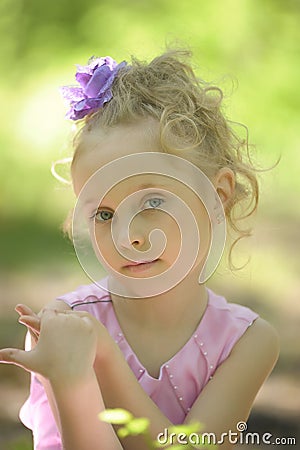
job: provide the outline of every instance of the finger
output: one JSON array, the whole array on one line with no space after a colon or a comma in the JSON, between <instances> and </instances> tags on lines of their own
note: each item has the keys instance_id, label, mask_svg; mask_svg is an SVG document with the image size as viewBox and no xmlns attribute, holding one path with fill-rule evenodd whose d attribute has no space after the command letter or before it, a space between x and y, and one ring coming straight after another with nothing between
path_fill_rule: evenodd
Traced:
<instances>
[{"instance_id":1,"label":"finger","mask_svg":"<svg viewBox=\"0 0 300 450\"><path fill-rule=\"evenodd\" d=\"M38 317L34 317L25 315L21 315L19 319L18 320L19 323L23 324L38 333L40 332L40 320Z\"/></svg>"},{"instance_id":2,"label":"finger","mask_svg":"<svg viewBox=\"0 0 300 450\"><path fill-rule=\"evenodd\" d=\"M40 321L40 332L42 333L43 328L51 326L53 326L53 321L57 321L59 317L60 312L58 310L50 308L44 308L40 313L39 319Z\"/></svg>"},{"instance_id":3,"label":"finger","mask_svg":"<svg viewBox=\"0 0 300 450\"><path fill-rule=\"evenodd\" d=\"M19 320L19 324L20 323L26 326L27 329L33 339L36 344L38 340L40 335L40 332L35 329L36 328L31 328L30 324L24 323L23 322Z\"/></svg>"},{"instance_id":4,"label":"finger","mask_svg":"<svg viewBox=\"0 0 300 450\"><path fill-rule=\"evenodd\" d=\"M92 321L89 317L85 316L86 317L82 317L82 321L84 321L88 330L93 331L94 329L94 325Z\"/></svg>"},{"instance_id":5,"label":"finger","mask_svg":"<svg viewBox=\"0 0 300 450\"><path fill-rule=\"evenodd\" d=\"M40 319L47 316L48 317L55 316L61 312L58 309L45 307L38 313L37 317Z\"/></svg>"},{"instance_id":6,"label":"finger","mask_svg":"<svg viewBox=\"0 0 300 450\"><path fill-rule=\"evenodd\" d=\"M39 334L37 333L29 327L27 327L28 332L29 332L32 339L34 345L36 345L39 339Z\"/></svg>"},{"instance_id":7,"label":"finger","mask_svg":"<svg viewBox=\"0 0 300 450\"><path fill-rule=\"evenodd\" d=\"M87 314L86 312L82 311L66 310L65 309L64 314L77 316L80 317L81 317Z\"/></svg>"},{"instance_id":8,"label":"finger","mask_svg":"<svg viewBox=\"0 0 300 450\"><path fill-rule=\"evenodd\" d=\"M81 317L89 317L93 318L93 316L91 316L91 314L85 311L78 311L70 310L66 310L62 312L65 314L74 315L74 316Z\"/></svg>"},{"instance_id":9,"label":"finger","mask_svg":"<svg viewBox=\"0 0 300 450\"><path fill-rule=\"evenodd\" d=\"M35 369L32 365L32 356L30 350L29 352L17 349L11 348L6 348L8 349L4 349L0 350L0 362L8 364L13 364L21 367L29 371Z\"/></svg>"},{"instance_id":10,"label":"finger","mask_svg":"<svg viewBox=\"0 0 300 450\"><path fill-rule=\"evenodd\" d=\"M77 317L83 320L88 323L93 324L97 321L94 316L93 316L89 313L85 311L77 311L67 310L63 312L68 315L76 318Z\"/></svg>"},{"instance_id":11,"label":"finger","mask_svg":"<svg viewBox=\"0 0 300 450\"><path fill-rule=\"evenodd\" d=\"M29 315L36 316L36 314L31 308L24 304L18 304L17 306L16 304L15 311L17 312L21 315Z\"/></svg>"},{"instance_id":12,"label":"finger","mask_svg":"<svg viewBox=\"0 0 300 450\"><path fill-rule=\"evenodd\" d=\"M56 315L59 316L65 316L65 315L73 317L83 317L93 317L88 312L84 311L74 311L70 309L68 310L52 310L50 311L55 311Z\"/></svg>"}]
</instances>

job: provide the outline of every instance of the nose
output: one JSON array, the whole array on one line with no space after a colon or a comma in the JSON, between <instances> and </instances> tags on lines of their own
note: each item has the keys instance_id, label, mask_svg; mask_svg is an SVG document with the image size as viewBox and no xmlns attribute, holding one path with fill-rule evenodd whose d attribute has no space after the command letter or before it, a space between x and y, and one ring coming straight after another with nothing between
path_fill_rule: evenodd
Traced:
<instances>
[{"instance_id":1,"label":"nose","mask_svg":"<svg viewBox=\"0 0 300 450\"><path fill-rule=\"evenodd\" d=\"M131 222L128 227L128 223L124 226L120 226L118 230L116 230L117 244L120 248L128 249L132 248L132 246L140 250L146 250L145 248L147 241L147 237L145 227L141 220L140 221L137 215Z\"/></svg>"}]
</instances>

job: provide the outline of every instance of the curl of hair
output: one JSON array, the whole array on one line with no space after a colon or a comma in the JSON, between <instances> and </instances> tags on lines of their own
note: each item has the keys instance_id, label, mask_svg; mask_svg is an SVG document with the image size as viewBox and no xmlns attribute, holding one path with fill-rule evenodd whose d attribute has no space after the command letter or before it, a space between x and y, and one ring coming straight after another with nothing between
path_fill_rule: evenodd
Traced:
<instances>
[{"instance_id":1,"label":"curl of hair","mask_svg":"<svg viewBox=\"0 0 300 450\"><path fill-rule=\"evenodd\" d=\"M237 269L232 262L232 250L240 239L251 235L251 228L243 229L238 222L256 212L259 196L259 189L256 172L262 171L255 167L251 159L247 128L242 125L247 137L241 138L233 129L234 123L226 119L222 109L223 93L221 89L197 78L190 64L191 51L173 49L154 59L148 64L133 58L131 65L121 69L112 86L112 99L101 109L86 117L81 121L79 130L74 139L75 152L72 163L84 148L84 136L96 128L108 129L119 124L130 124L142 119L153 118L160 123L160 142L162 151L185 158L195 164L210 178L222 167L229 167L235 175L235 191L230 203L226 208L225 212L229 226L238 236L231 245L229 253L229 264L231 269ZM245 204L246 208L238 207Z\"/></svg>"}]
</instances>

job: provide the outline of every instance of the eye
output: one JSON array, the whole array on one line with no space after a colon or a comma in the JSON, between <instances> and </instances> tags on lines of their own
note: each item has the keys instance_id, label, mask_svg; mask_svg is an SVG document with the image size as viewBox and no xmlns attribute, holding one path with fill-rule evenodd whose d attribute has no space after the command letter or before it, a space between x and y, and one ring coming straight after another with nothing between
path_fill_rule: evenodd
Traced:
<instances>
[{"instance_id":1,"label":"eye","mask_svg":"<svg viewBox=\"0 0 300 450\"><path fill-rule=\"evenodd\" d=\"M163 202L164 204L164 200L160 198L152 198L146 201L145 201L144 205L145 209L154 209L159 207Z\"/></svg>"},{"instance_id":2,"label":"eye","mask_svg":"<svg viewBox=\"0 0 300 450\"><path fill-rule=\"evenodd\" d=\"M99 222L106 222L112 219L113 215L114 214L110 211L106 210L100 210L99 212L98 210L94 216L94 218Z\"/></svg>"}]
</instances>

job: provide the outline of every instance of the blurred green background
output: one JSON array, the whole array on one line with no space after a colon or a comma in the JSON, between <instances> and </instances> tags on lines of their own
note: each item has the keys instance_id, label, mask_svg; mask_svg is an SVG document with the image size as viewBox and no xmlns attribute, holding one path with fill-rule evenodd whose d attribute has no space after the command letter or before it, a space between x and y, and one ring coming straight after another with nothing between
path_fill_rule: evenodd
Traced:
<instances>
[{"instance_id":1,"label":"blurred green background","mask_svg":"<svg viewBox=\"0 0 300 450\"><path fill-rule=\"evenodd\" d=\"M14 304L25 301L36 310L58 295L74 288L80 283L89 282L75 258L71 244L61 235L60 226L74 200L71 189L55 180L50 173L51 162L70 155L71 124L64 119L65 107L58 91L58 86L73 83L76 63L85 64L91 55L101 56L108 55L119 61L135 56L148 60L164 50L166 44L188 45L194 53L194 63L199 76L224 87L227 116L234 121L245 123L249 129L251 143L255 144L254 157L262 167L272 166L281 155L281 161L275 168L260 175L262 195L253 237L240 247L239 256L244 262L251 255L251 260L243 271L231 275L224 264L212 279L211 286L234 302L247 304L276 326L281 337L282 347L280 359L272 375L259 394L249 424L253 431L270 432L277 436L299 435L300 393L300 360L299 356L300 302L299 262L300 222L299 194L300 148L299 128L300 108L300 0L193 0L181 2L172 0L65 0L47 2L39 0L0 0L0 53L1 57L0 86L0 293L0 346L22 346L25 330L15 322ZM29 376L20 369L0 364L0 450L32 449L30 434L18 421L18 409L26 397ZM61 174L67 177L68 167L60 167Z\"/></svg>"}]
</instances>

